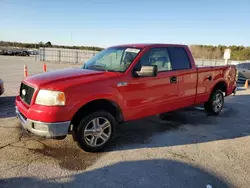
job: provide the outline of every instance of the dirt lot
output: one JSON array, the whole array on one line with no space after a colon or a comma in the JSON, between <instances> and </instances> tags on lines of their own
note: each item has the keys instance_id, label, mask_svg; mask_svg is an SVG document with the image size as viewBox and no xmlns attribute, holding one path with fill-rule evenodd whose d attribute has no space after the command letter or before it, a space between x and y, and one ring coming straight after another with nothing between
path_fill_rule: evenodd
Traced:
<instances>
[{"instance_id":1,"label":"dirt lot","mask_svg":"<svg viewBox=\"0 0 250 188\"><path fill-rule=\"evenodd\" d=\"M129 188L134 187L172 187L176 188L183 187L192 187L202 188L211 187L215 188L230 187L250 187L250 118L249 112L250 98L250 90L239 90L236 96L227 97L225 107L222 113L217 117L206 116L202 109L191 108L169 114L168 121L160 121L156 116L124 124L119 127L116 138L106 152L94 154L86 153L79 149L69 136L64 140L47 140L31 136L21 130L14 112L14 98L18 91L20 82L23 77L23 65L27 63L29 73L36 74L42 71L42 64L30 58L20 57L0 57L0 77L5 81L6 93L0 97L0 188L17 187L21 188L36 187L46 188L51 187L71 187L112 187L116 188L123 187ZM62 65L48 64L48 71L69 67L72 65Z\"/></svg>"}]
</instances>

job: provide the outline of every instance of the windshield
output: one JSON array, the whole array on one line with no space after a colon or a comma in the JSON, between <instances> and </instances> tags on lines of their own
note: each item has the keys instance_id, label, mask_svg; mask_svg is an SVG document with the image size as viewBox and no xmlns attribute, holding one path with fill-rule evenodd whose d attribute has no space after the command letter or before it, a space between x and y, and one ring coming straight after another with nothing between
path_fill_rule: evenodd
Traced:
<instances>
[{"instance_id":1,"label":"windshield","mask_svg":"<svg viewBox=\"0 0 250 188\"><path fill-rule=\"evenodd\" d=\"M139 53L142 50L137 48L119 47L113 47L105 49L92 58L85 63L84 64L82 68L85 69L101 70L119 72L125 72L129 66L133 61Z\"/></svg>"}]
</instances>

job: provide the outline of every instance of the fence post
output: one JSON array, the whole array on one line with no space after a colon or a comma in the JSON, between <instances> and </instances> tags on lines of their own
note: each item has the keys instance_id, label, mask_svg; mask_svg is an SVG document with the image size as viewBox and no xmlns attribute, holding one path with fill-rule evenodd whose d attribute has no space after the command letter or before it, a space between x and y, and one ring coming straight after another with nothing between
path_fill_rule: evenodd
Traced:
<instances>
[{"instance_id":1,"label":"fence post","mask_svg":"<svg viewBox=\"0 0 250 188\"><path fill-rule=\"evenodd\" d=\"M43 61L45 61L45 46L43 49Z\"/></svg>"},{"instance_id":2,"label":"fence post","mask_svg":"<svg viewBox=\"0 0 250 188\"><path fill-rule=\"evenodd\" d=\"M43 57L42 59L43 52L41 48L39 48L39 60L42 61Z\"/></svg>"},{"instance_id":3,"label":"fence post","mask_svg":"<svg viewBox=\"0 0 250 188\"><path fill-rule=\"evenodd\" d=\"M76 51L76 64L78 64L78 51Z\"/></svg>"},{"instance_id":4,"label":"fence post","mask_svg":"<svg viewBox=\"0 0 250 188\"><path fill-rule=\"evenodd\" d=\"M62 51L58 50L58 59L60 63L61 61L61 52Z\"/></svg>"},{"instance_id":5,"label":"fence post","mask_svg":"<svg viewBox=\"0 0 250 188\"><path fill-rule=\"evenodd\" d=\"M225 65L228 65L228 59L225 59Z\"/></svg>"},{"instance_id":6,"label":"fence post","mask_svg":"<svg viewBox=\"0 0 250 188\"><path fill-rule=\"evenodd\" d=\"M202 66L204 66L204 58L202 56Z\"/></svg>"}]
</instances>

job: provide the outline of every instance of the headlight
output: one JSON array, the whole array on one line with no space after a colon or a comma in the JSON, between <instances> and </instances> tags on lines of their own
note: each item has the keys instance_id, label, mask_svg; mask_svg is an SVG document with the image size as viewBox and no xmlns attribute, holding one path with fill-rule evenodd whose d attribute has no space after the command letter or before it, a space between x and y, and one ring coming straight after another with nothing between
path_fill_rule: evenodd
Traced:
<instances>
[{"instance_id":1,"label":"headlight","mask_svg":"<svg viewBox=\"0 0 250 188\"><path fill-rule=\"evenodd\" d=\"M61 106L65 105L66 101L65 94L63 92L57 91L44 90L40 90L37 95L35 103L37 104L51 106L55 106L59 105Z\"/></svg>"}]
</instances>

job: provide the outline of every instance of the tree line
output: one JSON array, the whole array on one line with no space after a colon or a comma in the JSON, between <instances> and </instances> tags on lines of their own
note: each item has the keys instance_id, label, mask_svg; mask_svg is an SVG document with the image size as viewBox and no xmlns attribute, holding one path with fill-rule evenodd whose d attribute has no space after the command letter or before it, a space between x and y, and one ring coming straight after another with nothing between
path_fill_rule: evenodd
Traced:
<instances>
[{"instance_id":1,"label":"tree line","mask_svg":"<svg viewBox=\"0 0 250 188\"><path fill-rule=\"evenodd\" d=\"M47 47L54 48L63 48L74 49L87 50L100 51L104 49L100 47L90 46L73 46L59 45L55 45L53 44L49 41L45 43L44 42L34 43L28 43L14 42L4 41L0 41L0 46L5 47L13 47L26 48L30 48L35 49Z\"/></svg>"},{"instance_id":2,"label":"tree line","mask_svg":"<svg viewBox=\"0 0 250 188\"><path fill-rule=\"evenodd\" d=\"M189 45L190 49L192 53L195 58L216 59L223 59L224 50L227 48L231 48L231 59L234 60L250 60L250 47L238 46L234 45L228 46L220 45L216 46L208 45ZM30 48L37 49L41 47L63 48L75 49L88 50L100 51L104 49L100 47L90 46L73 46L59 45L55 45L53 44L49 41L45 43L44 42L34 43L30 43L12 42L0 41L0 46L11 47Z\"/></svg>"},{"instance_id":3,"label":"tree line","mask_svg":"<svg viewBox=\"0 0 250 188\"><path fill-rule=\"evenodd\" d=\"M220 45L216 46L208 45L192 45L190 46L189 46L192 53L195 58L215 59L223 59L224 51L224 50L228 48L231 49L231 60L250 60L250 47L238 46L234 45L228 46Z\"/></svg>"}]
</instances>

